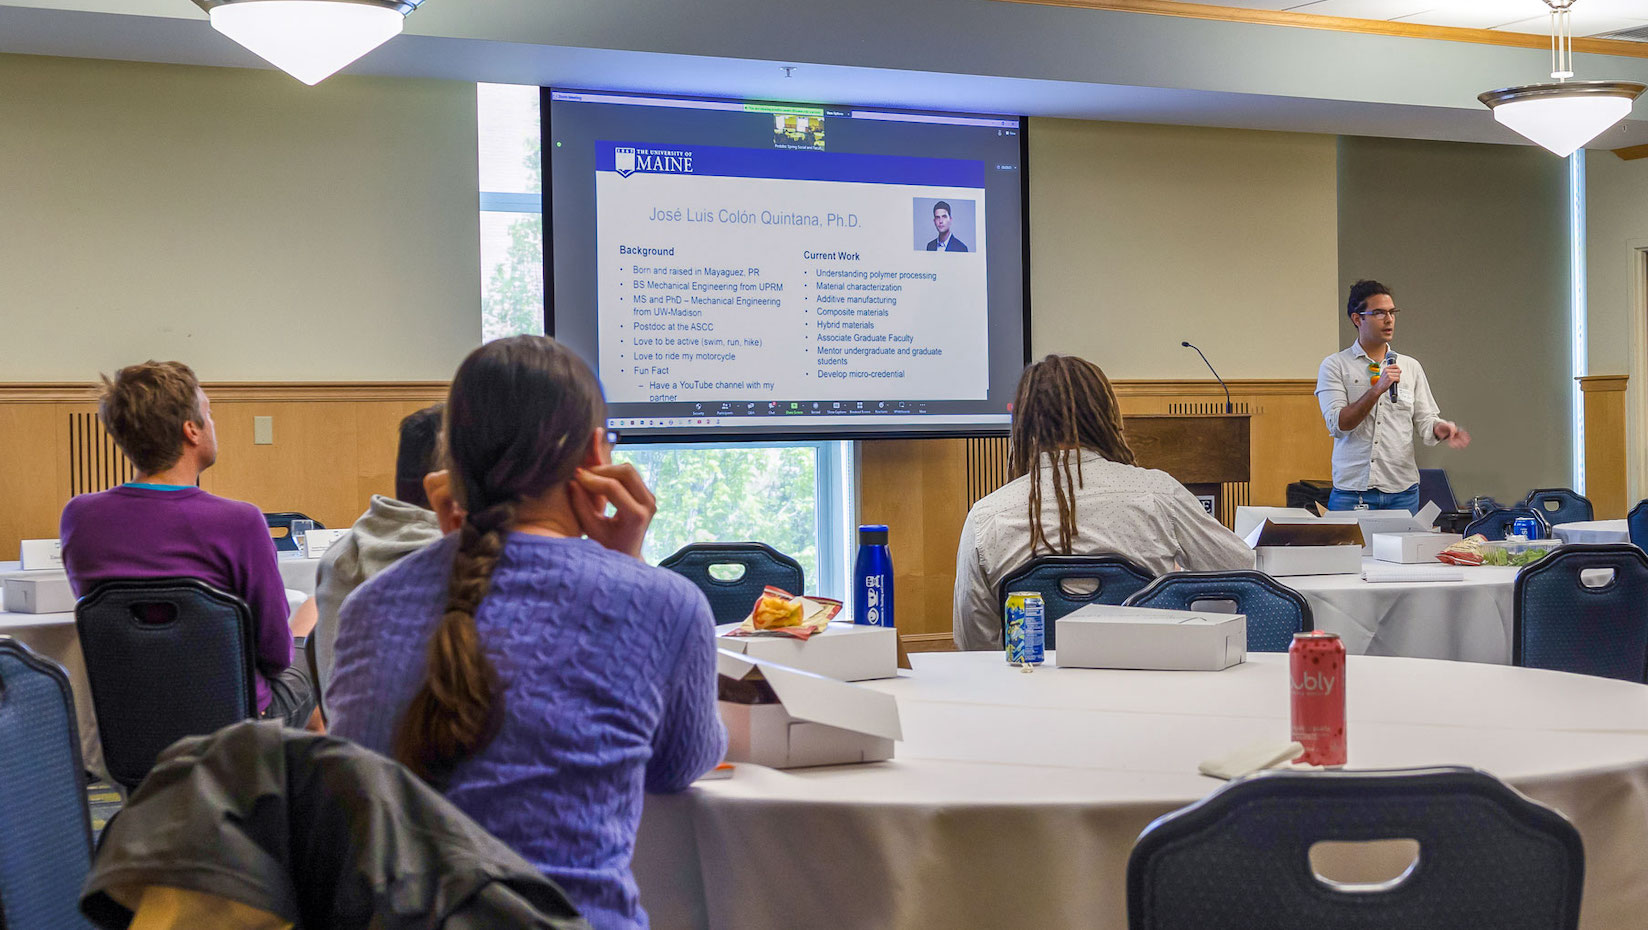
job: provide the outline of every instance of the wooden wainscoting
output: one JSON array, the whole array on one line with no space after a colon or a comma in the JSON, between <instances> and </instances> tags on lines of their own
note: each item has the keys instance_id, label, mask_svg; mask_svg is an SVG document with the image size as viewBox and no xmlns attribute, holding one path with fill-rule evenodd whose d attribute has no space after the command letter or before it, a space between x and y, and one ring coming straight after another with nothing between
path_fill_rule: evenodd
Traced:
<instances>
[{"instance_id":1,"label":"wooden wainscoting","mask_svg":"<svg viewBox=\"0 0 1648 930\"><path fill-rule=\"evenodd\" d=\"M860 452L860 517L864 523L887 523L890 527L899 630L910 652L944 648L951 629L951 610L960 528L971 503L1005 482L1005 440L866 440ZM1251 415L1251 479L1240 491L1231 485L1229 504L1284 505L1287 484L1304 478L1330 478L1332 444L1321 418L1312 380L1250 380L1230 382L1231 400ZM1125 414L1194 413L1214 404L1222 412L1225 395L1215 381L1115 381L1114 385Z\"/></svg>"},{"instance_id":2,"label":"wooden wainscoting","mask_svg":"<svg viewBox=\"0 0 1648 930\"><path fill-rule=\"evenodd\" d=\"M1627 375L1600 375L1579 377L1583 398L1586 497L1592 502L1596 519L1616 519L1625 517L1633 503L1628 496L1626 421Z\"/></svg>"},{"instance_id":3,"label":"wooden wainscoting","mask_svg":"<svg viewBox=\"0 0 1648 930\"><path fill-rule=\"evenodd\" d=\"M343 383L221 383L204 385L210 398L219 441L219 462L202 476L202 487L218 495L255 502L265 511L301 510L329 527L347 527L364 511L372 493L392 493L399 419L446 396L443 382ZM16 560L20 538L56 538L61 509L73 494L109 486L130 478L129 465L109 448L95 422L96 386L65 384L0 384L0 560ZM273 444L253 445L253 417L273 417Z\"/></svg>"}]
</instances>

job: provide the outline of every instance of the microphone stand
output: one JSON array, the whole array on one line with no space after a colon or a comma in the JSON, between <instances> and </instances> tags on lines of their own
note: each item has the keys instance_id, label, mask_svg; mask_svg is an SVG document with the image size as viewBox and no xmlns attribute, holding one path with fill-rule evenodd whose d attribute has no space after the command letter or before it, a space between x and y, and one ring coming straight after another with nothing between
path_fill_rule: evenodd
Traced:
<instances>
[{"instance_id":1,"label":"microphone stand","mask_svg":"<svg viewBox=\"0 0 1648 930\"><path fill-rule=\"evenodd\" d=\"M1200 349L1187 341L1181 341L1182 347L1189 347L1197 352L1223 389L1226 396L1225 414L1233 414L1233 408L1228 387Z\"/></svg>"}]
</instances>

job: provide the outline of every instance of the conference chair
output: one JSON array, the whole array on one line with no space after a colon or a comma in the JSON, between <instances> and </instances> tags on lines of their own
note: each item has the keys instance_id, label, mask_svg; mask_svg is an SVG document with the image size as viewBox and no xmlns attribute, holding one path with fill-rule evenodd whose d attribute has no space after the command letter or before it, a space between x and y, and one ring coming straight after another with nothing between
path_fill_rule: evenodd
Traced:
<instances>
[{"instance_id":1,"label":"conference chair","mask_svg":"<svg viewBox=\"0 0 1648 930\"><path fill-rule=\"evenodd\" d=\"M1089 604L1120 605L1130 596L1150 583L1152 576L1147 570L1121 556L1046 555L1032 560L1006 576L997 589L998 616L1002 618L1005 643L1005 608L1007 596L1016 591L1034 591L1041 595L1044 608L1045 649L1055 649L1057 619Z\"/></svg>"},{"instance_id":2,"label":"conference chair","mask_svg":"<svg viewBox=\"0 0 1648 930\"><path fill-rule=\"evenodd\" d=\"M1127 880L1129 930L1314 930L1318 928L1432 930L1493 927L1497 930L1570 930L1578 926L1585 855L1578 831L1561 814L1528 799L1485 772L1460 767L1354 772L1266 772L1231 782L1199 802L1159 818L1143 831L1130 855ZM1400 875L1379 884L1343 884L1317 874L1310 858L1315 843L1356 843L1392 839L1418 841L1418 858Z\"/></svg>"},{"instance_id":3,"label":"conference chair","mask_svg":"<svg viewBox=\"0 0 1648 930\"><path fill-rule=\"evenodd\" d=\"M1551 526L1566 523L1594 520L1593 506L1587 498L1568 488L1536 489L1529 492L1521 505L1540 513Z\"/></svg>"},{"instance_id":4,"label":"conference chair","mask_svg":"<svg viewBox=\"0 0 1648 930\"><path fill-rule=\"evenodd\" d=\"M12 637L0 635L0 927L58 930L86 930L91 926L80 916L77 905L80 887L87 874L92 856L91 827L73 698L66 673L61 667L40 657Z\"/></svg>"},{"instance_id":5,"label":"conference chair","mask_svg":"<svg viewBox=\"0 0 1648 930\"><path fill-rule=\"evenodd\" d=\"M269 513L265 512L266 524L271 530L284 529L283 535L273 537L277 551L298 551L300 547L296 538L292 536L291 528L292 522L296 520L309 520L313 522L315 529L325 529L325 525L300 512L283 512Z\"/></svg>"},{"instance_id":6,"label":"conference chair","mask_svg":"<svg viewBox=\"0 0 1648 930\"><path fill-rule=\"evenodd\" d=\"M711 607L716 624L738 623L746 618L767 586L779 588L793 595L802 594L804 587L803 569L796 560L763 543L755 542L690 543L659 563L660 567L676 572L689 580L703 592Z\"/></svg>"},{"instance_id":7,"label":"conference chair","mask_svg":"<svg viewBox=\"0 0 1648 930\"><path fill-rule=\"evenodd\" d=\"M1648 500L1643 500L1633 507L1627 518L1627 523L1630 542L1642 549L1648 550Z\"/></svg>"},{"instance_id":8,"label":"conference chair","mask_svg":"<svg viewBox=\"0 0 1648 930\"><path fill-rule=\"evenodd\" d=\"M1632 544L1613 544L1571 544L1563 546L1518 573L1513 590L1513 664L1648 683L1648 575L1648 554Z\"/></svg>"},{"instance_id":9,"label":"conference chair","mask_svg":"<svg viewBox=\"0 0 1648 930\"><path fill-rule=\"evenodd\" d=\"M1495 510L1471 522L1465 529L1465 536L1480 534L1490 540L1503 540L1511 529L1514 519L1533 517L1539 524L1538 538L1547 538L1549 534L1549 523L1542 514L1531 508L1520 506Z\"/></svg>"},{"instance_id":10,"label":"conference chair","mask_svg":"<svg viewBox=\"0 0 1648 930\"><path fill-rule=\"evenodd\" d=\"M1235 613L1245 614L1248 651L1287 652L1294 634L1315 630L1311 607L1302 594L1281 584L1266 573L1250 570L1219 572L1176 572L1163 575L1124 602L1125 606L1180 610L1208 609L1202 605L1222 602L1233 603Z\"/></svg>"},{"instance_id":11,"label":"conference chair","mask_svg":"<svg viewBox=\"0 0 1648 930\"><path fill-rule=\"evenodd\" d=\"M129 793L145 778L160 751L181 737L209 733L235 722L256 716L253 619L246 602L195 579L175 578L109 581L97 586L76 604L76 627L87 670L108 773Z\"/></svg>"}]
</instances>

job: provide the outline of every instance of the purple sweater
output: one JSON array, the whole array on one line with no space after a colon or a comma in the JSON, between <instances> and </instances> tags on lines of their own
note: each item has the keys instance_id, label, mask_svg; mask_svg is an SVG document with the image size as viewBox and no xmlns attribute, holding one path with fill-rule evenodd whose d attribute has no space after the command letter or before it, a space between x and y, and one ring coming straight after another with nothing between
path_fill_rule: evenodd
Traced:
<instances>
[{"instance_id":1,"label":"purple sweater","mask_svg":"<svg viewBox=\"0 0 1648 930\"><path fill-rule=\"evenodd\" d=\"M685 579L584 539L510 533L476 618L481 643L502 679L504 720L499 734L482 752L458 766L445 793L455 804L561 885L596 930L647 927L630 865L645 792L679 792L723 758L727 736L717 714L712 614L702 594ZM441 615L457 538L453 533L371 578L345 601L340 613L334 677L327 691L332 733L389 755L395 724L423 680L431 631Z\"/></svg>"},{"instance_id":2,"label":"purple sweater","mask_svg":"<svg viewBox=\"0 0 1648 930\"><path fill-rule=\"evenodd\" d=\"M217 497L198 488L159 490L145 487L123 486L72 498L62 512L60 527L63 560L70 583L77 597L104 580L179 577L195 578L246 601L253 613L256 641L256 695L258 711L266 710L271 698L265 677L276 675L292 663L292 642L288 618L288 604L273 542L261 510L251 504Z\"/></svg>"}]
</instances>

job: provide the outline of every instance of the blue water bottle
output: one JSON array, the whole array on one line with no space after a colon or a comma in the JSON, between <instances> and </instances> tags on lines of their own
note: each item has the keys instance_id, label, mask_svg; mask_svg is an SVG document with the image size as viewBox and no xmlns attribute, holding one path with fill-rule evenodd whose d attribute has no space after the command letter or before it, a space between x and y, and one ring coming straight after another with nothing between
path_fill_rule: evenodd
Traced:
<instances>
[{"instance_id":1,"label":"blue water bottle","mask_svg":"<svg viewBox=\"0 0 1648 930\"><path fill-rule=\"evenodd\" d=\"M856 592L854 623L886 627L894 627L893 596L893 569L888 547L888 527L884 525L862 525L859 529L859 549L855 566Z\"/></svg>"}]
</instances>

